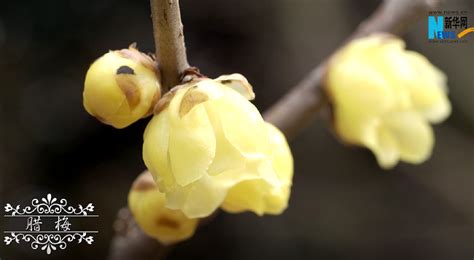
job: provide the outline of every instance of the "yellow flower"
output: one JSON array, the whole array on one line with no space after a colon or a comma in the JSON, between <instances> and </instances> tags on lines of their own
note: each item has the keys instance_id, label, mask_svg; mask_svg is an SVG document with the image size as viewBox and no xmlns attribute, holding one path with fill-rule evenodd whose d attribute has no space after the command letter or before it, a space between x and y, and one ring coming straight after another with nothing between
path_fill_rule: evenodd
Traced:
<instances>
[{"instance_id":1,"label":"yellow flower","mask_svg":"<svg viewBox=\"0 0 474 260\"><path fill-rule=\"evenodd\" d=\"M336 132L345 141L352 144L368 147L374 154L382 168L391 168L400 160L416 164L423 162L430 156L434 143L433 131L429 123L439 123L449 116L451 108L447 95L446 76L428 61L425 57L418 53L405 50L404 41L393 36L379 34L352 41L335 55L330 62L327 75L326 90L332 102L334 110Z\"/></svg>"},{"instance_id":2,"label":"yellow flower","mask_svg":"<svg viewBox=\"0 0 474 260\"><path fill-rule=\"evenodd\" d=\"M172 244L190 238L194 233L198 223L198 219L188 219L181 211L169 209L165 207L165 195L159 191L150 173L147 171L137 177L130 190L128 199L129 203L129 207L137 223L145 233L161 242L163 244Z\"/></svg>"},{"instance_id":3,"label":"yellow flower","mask_svg":"<svg viewBox=\"0 0 474 260\"><path fill-rule=\"evenodd\" d=\"M160 88L159 73L153 60L148 56L137 51L132 44L128 49L124 49L117 51L110 51L95 61L90 67L87 73L84 86L83 99L84 106L88 113L95 117L102 122L113 126L116 128L123 128L133 123L141 118L151 114L153 105L160 98Z\"/></svg>"},{"instance_id":4,"label":"yellow flower","mask_svg":"<svg viewBox=\"0 0 474 260\"><path fill-rule=\"evenodd\" d=\"M292 156L286 140L280 131L264 121L255 106L247 100L255 97L251 87L243 75L233 74L226 76L222 76L214 80L206 79L179 86L165 96L157 106L157 113L150 122L144 134L143 156L145 163L155 178L161 191L166 194L166 207L182 210L185 215L191 218L208 216L220 206L229 212L252 211L258 214L280 214L287 206L292 181L293 169Z\"/></svg>"}]
</instances>

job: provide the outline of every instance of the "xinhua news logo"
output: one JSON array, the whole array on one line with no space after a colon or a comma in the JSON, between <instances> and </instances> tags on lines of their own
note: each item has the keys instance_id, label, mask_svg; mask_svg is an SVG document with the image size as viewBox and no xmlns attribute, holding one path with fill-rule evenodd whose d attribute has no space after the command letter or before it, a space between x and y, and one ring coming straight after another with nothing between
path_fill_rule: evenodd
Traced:
<instances>
[{"instance_id":1,"label":"xinhua news logo","mask_svg":"<svg viewBox=\"0 0 474 260\"><path fill-rule=\"evenodd\" d=\"M474 31L474 27L469 27L468 15L467 11L434 11L429 13L428 20L428 38L429 42L440 43L452 43L467 42L467 37L465 36Z\"/></svg>"}]
</instances>

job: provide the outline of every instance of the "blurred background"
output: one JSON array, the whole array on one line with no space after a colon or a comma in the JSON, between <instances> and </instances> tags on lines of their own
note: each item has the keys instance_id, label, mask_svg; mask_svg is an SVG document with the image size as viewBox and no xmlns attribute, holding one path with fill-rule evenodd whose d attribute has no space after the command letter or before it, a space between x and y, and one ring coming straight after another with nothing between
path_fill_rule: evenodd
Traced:
<instances>
[{"instance_id":1,"label":"blurred background","mask_svg":"<svg viewBox=\"0 0 474 260\"><path fill-rule=\"evenodd\" d=\"M222 213L211 223L201 228L193 238L175 247L168 259L328 259L474 259L474 101L473 80L474 56L474 34L466 36L469 42L461 44L434 44L427 41L427 21L422 19L410 29L405 38L409 49L421 52L448 75L453 113L447 121L435 127L436 145L430 160L418 167L402 163L392 170L384 171L379 168L372 154L368 150L345 147L332 136L323 120L316 121L291 143L295 161L295 173L290 206L283 215L260 218L250 213L234 215ZM87 222L87 228L100 230L92 246L70 244L66 250L54 252L49 256L39 250L33 251L24 242L22 246L0 244L1 260L24 259L105 259L113 233L112 225L118 209L126 204L127 194L132 181L145 167L141 157L142 134L149 118L122 130L118 130L100 123L86 113L82 105L82 91L85 74L91 62L109 50L125 48L134 41L143 52L154 52L151 20L148 1L102 0L52 0L48 1L2 1L0 12L0 203L25 204L48 193L65 198L72 204L93 202L100 218ZM257 96L254 103L262 111L270 106L310 70L330 54L378 5L380 1L320 0L206 0L192 1L181 0L181 6L189 61L210 77L237 72L244 74L253 86ZM474 26L474 1L446 1L438 10L468 11L468 25ZM3 217L0 221L0 231L9 225Z\"/></svg>"}]
</instances>

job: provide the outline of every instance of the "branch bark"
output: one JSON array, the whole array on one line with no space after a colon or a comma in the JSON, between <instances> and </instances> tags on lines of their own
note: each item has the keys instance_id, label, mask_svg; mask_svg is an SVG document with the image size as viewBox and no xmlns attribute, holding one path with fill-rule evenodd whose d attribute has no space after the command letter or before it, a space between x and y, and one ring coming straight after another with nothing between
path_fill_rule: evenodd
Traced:
<instances>
[{"instance_id":1,"label":"branch bark","mask_svg":"<svg viewBox=\"0 0 474 260\"><path fill-rule=\"evenodd\" d=\"M183 72L190 67L188 63L184 39L183 26L181 21L181 17L179 5L179 0L150 0L155 44L156 56L159 63L159 68L161 73L162 93L163 93L180 83L180 79Z\"/></svg>"},{"instance_id":2,"label":"branch bark","mask_svg":"<svg viewBox=\"0 0 474 260\"><path fill-rule=\"evenodd\" d=\"M304 128L313 121L320 110L325 104L325 97L322 90L327 59L316 67L302 80L273 106L264 113L264 118L278 127L290 139L297 135ZM160 63L160 68L162 75L162 82L165 90L179 84L181 76L189 67L187 60L178 0L151 0L151 4L157 57ZM407 30L410 25L437 5L440 0L385 0L370 17L360 24L357 29L345 42L377 32L385 32L395 34L400 34ZM157 259L164 258L171 247L161 245L155 240L145 235L135 223L127 208L122 208L115 226L117 234L112 242L109 259L113 260L132 259Z\"/></svg>"}]
</instances>

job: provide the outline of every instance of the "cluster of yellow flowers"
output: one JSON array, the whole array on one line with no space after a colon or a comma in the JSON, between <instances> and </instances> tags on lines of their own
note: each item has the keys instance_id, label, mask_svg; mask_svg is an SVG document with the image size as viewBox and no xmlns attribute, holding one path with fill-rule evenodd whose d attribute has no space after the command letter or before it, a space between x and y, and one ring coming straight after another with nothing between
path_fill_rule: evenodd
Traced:
<instances>
[{"instance_id":1,"label":"cluster of yellow flowers","mask_svg":"<svg viewBox=\"0 0 474 260\"><path fill-rule=\"evenodd\" d=\"M84 90L84 105L87 111L101 121L117 128L122 128L155 112L144 133L143 158L151 174L145 173L138 177L129 194L129 207L137 222L146 233L164 243L174 243L192 236L197 224L197 219L209 216L218 208L234 213L245 211L252 211L259 215L268 214L279 214L285 210L288 204L293 174L293 159L286 139L276 127L264 121L256 107L249 101L255 97L251 86L241 74L224 75L216 79L201 78L175 87L161 98L159 71L154 60L132 47L128 49L109 52L94 62L87 73Z\"/></svg>"},{"instance_id":2,"label":"cluster of yellow flowers","mask_svg":"<svg viewBox=\"0 0 474 260\"><path fill-rule=\"evenodd\" d=\"M241 74L224 75L215 79L199 78L173 88L161 98L160 74L153 59L131 46L127 49L109 52L94 62L87 73L83 95L86 110L102 122L118 128L123 128L146 116L154 114L144 133L143 158L148 170L137 178L129 193L129 206L137 222L146 233L165 244L174 243L188 238L193 235L199 219L210 215L219 208L232 213L251 211L259 215L281 213L287 208L293 177L293 158L286 139L276 127L264 121L256 107L250 102L255 96L251 86ZM348 143L366 147L375 154L380 165L385 168L393 167L399 160L420 164L430 156L435 141L430 124L440 122L449 116L451 109L446 93L446 77L423 56L415 52L404 50L404 42L394 36L374 35L352 41L338 52L331 60L328 67L325 89L332 103L335 129L340 138Z\"/></svg>"},{"instance_id":3,"label":"cluster of yellow flowers","mask_svg":"<svg viewBox=\"0 0 474 260\"><path fill-rule=\"evenodd\" d=\"M441 122L449 116L451 108L447 95L446 76L419 53L405 50L404 41L391 35L378 34L352 41L335 55L330 62L327 75L326 90L334 109L334 122L336 133L347 143L368 147L375 155L380 165L384 168L391 168L400 160L416 164L425 161L431 154L434 143L433 133L429 122L436 123Z\"/></svg>"}]
</instances>

